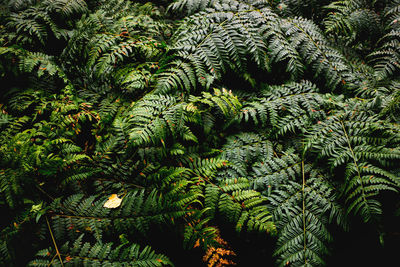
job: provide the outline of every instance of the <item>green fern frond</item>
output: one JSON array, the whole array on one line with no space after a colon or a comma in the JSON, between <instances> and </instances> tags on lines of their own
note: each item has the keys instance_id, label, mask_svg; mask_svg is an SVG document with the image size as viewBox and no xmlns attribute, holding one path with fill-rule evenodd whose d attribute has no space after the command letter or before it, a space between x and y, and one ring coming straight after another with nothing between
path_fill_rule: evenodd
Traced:
<instances>
[{"instance_id":1,"label":"green fern frond","mask_svg":"<svg viewBox=\"0 0 400 267\"><path fill-rule=\"evenodd\" d=\"M43 14L43 10L36 6L30 8L19 14L11 14L7 26L11 28L15 28L16 32L20 35L15 37L19 41L23 43L30 43L34 42L30 39L30 36L36 38L43 46L47 40L47 35L46 25L37 20L41 13Z\"/></svg>"},{"instance_id":2,"label":"green fern frond","mask_svg":"<svg viewBox=\"0 0 400 267\"><path fill-rule=\"evenodd\" d=\"M226 167L218 171L218 175L219 179L243 177L250 177L248 165L249 167L256 162L266 160L272 158L274 151L273 144L262 136L255 133L246 133L248 132L227 137L227 143L222 148L221 157L229 162Z\"/></svg>"},{"instance_id":3,"label":"green fern frond","mask_svg":"<svg viewBox=\"0 0 400 267\"><path fill-rule=\"evenodd\" d=\"M43 4L47 5L50 9L55 11L56 12L61 14L65 17L70 17L76 14L82 14L87 12L88 10L87 3L83 0L45 0Z\"/></svg>"},{"instance_id":4,"label":"green fern frond","mask_svg":"<svg viewBox=\"0 0 400 267\"><path fill-rule=\"evenodd\" d=\"M275 157L264 159L253 166L252 170L254 179L255 180L251 179L253 184L256 189L267 189L268 187L268 192L271 192L271 189L278 187L286 181L291 181L295 180L298 176L301 170L301 163L300 159L297 155L293 154L294 155L289 154L281 157L282 158Z\"/></svg>"},{"instance_id":5,"label":"green fern frond","mask_svg":"<svg viewBox=\"0 0 400 267\"><path fill-rule=\"evenodd\" d=\"M199 0L201 1L195 0L177 0L179 1L175 1L168 6L168 10L170 10L174 12L184 13L184 10L187 15L191 15L195 13L196 12L203 11L208 7L212 6L214 4L219 1L211 0Z\"/></svg>"},{"instance_id":6,"label":"green fern frond","mask_svg":"<svg viewBox=\"0 0 400 267\"><path fill-rule=\"evenodd\" d=\"M311 148L317 152L320 158L324 158L328 157L328 162L332 169L341 166L346 166L346 171L344 175L344 189L343 193L346 199L348 206L348 212L353 212L361 215L364 220L368 221L376 215L381 214L380 204L373 197L383 190L392 190L397 191L399 183L398 178L389 171L386 166L393 166L394 162L400 158L400 155L396 149L390 148L397 138L393 135L392 130L382 122L373 117L368 116L366 113L350 109L350 110L327 117L325 121L316 124L308 139L307 147ZM377 138L378 135L385 138ZM316 138L320 138L319 142Z\"/></svg>"},{"instance_id":7,"label":"green fern frond","mask_svg":"<svg viewBox=\"0 0 400 267\"><path fill-rule=\"evenodd\" d=\"M59 252L53 251L53 248L44 249L39 251L36 255L36 259L31 261L28 266L46 266L50 265L59 266L88 265L95 266L132 266L145 267L149 266L153 267L164 266L173 266L170 260L164 255L158 254L148 246L141 249L138 244L121 244L116 246L112 243L102 243L100 242L92 244L88 242L83 242L83 235L80 235L71 245L69 241L61 246ZM62 263L59 259L55 260L58 255L61 257Z\"/></svg>"},{"instance_id":8,"label":"green fern frond","mask_svg":"<svg viewBox=\"0 0 400 267\"><path fill-rule=\"evenodd\" d=\"M400 58L399 43L400 45L400 30L393 30L386 34L381 40L382 45L378 50L373 52L369 55L370 61L374 66L376 72L375 74L378 80L382 80L398 72L400 68L399 62Z\"/></svg>"},{"instance_id":9,"label":"green fern frond","mask_svg":"<svg viewBox=\"0 0 400 267\"><path fill-rule=\"evenodd\" d=\"M312 21L301 18L295 18L293 19L288 19L284 21L283 27L289 37L290 42L300 54L306 64L312 69L315 76L322 75L325 77L327 87L333 90L341 83L346 88L345 84L357 84L357 79L348 64L346 60L340 52L333 48L332 48L320 29Z\"/></svg>"},{"instance_id":10,"label":"green fern frond","mask_svg":"<svg viewBox=\"0 0 400 267\"><path fill-rule=\"evenodd\" d=\"M26 72L31 72L35 69L36 70L39 77L43 75L45 72L52 76L52 75L56 75L56 74L63 78L64 74L64 73L58 65L54 63L54 61L52 57L38 52L28 52L21 57L20 65L19 66L21 71Z\"/></svg>"},{"instance_id":11,"label":"green fern frond","mask_svg":"<svg viewBox=\"0 0 400 267\"><path fill-rule=\"evenodd\" d=\"M343 1L336 1L326 6L325 9L329 12L327 17L324 21L325 31L328 34L333 34L337 38L343 39L347 44L351 44L358 40L373 40L382 33L382 24L379 15L375 12L367 1L350 1L347 0Z\"/></svg>"},{"instance_id":12,"label":"green fern frond","mask_svg":"<svg viewBox=\"0 0 400 267\"><path fill-rule=\"evenodd\" d=\"M150 95L145 97L142 101L136 103L131 112L128 114L131 118L129 122L130 126L129 134L131 142L135 145L152 144L158 144L164 142L170 133L175 134L184 121L182 103L176 102L176 99L168 96L154 95Z\"/></svg>"},{"instance_id":13,"label":"green fern frond","mask_svg":"<svg viewBox=\"0 0 400 267\"><path fill-rule=\"evenodd\" d=\"M175 37L176 42L173 48L177 53L180 59L174 61L172 67L168 68L162 75L158 82L157 89L160 92L167 92L174 89L184 89L190 92L195 87L194 78L199 85L209 87L215 79L219 79L224 72L229 68L240 72L247 63L246 57L248 57L262 68L266 68L268 64L266 52L266 46L261 34L259 32L259 28L267 17L262 12L269 12L267 8L258 11L253 9L251 4L243 4L227 6L232 10L226 9L222 6L214 6L215 10L211 13L201 12L195 14L184 20ZM168 79L164 78L166 76L170 77Z\"/></svg>"},{"instance_id":14,"label":"green fern frond","mask_svg":"<svg viewBox=\"0 0 400 267\"><path fill-rule=\"evenodd\" d=\"M313 84L308 81L304 81L300 83L290 83L279 86L271 86L262 92L262 98L256 98L244 104L242 111L237 117L238 122L245 121L253 121L255 125L272 126L277 135L284 135L289 132L295 132L299 129L305 129L313 121L324 118L325 115L322 109L325 101L322 95L318 93L318 89Z\"/></svg>"},{"instance_id":15,"label":"green fern frond","mask_svg":"<svg viewBox=\"0 0 400 267\"><path fill-rule=\"evenodd\" d=\"M98 76L109 72L125 61L129 60L142 61L157 61L163 50L164 45L155 39L153 35L157 34L164 26L154 20L150 16L142 14L138 14L138 16L122 16L113 24L104 25L107 35L103 32L94 34L91 38L86 48L89 52L88 67L95 67L95 72ZM91 25L99 18L93 16L81 22ZM93 25L93 30L97 30L95 25ZM99 13L100 17L105 14Z\"/></svg>"},{"instance_id":16,"label":"green fern frond","mask_svg":"<svg viewBox=\"0 0 400 267\"><path fill-rule=\"evenodd\" d=\"M270 209L274 217L277 222L278 234L277 248L274 253L277 258L278 266L319 266L324 265L323 255L328 253L328 243L332 241L332 237L327 228L327 224L332 218L337 217L338 222L342 221L344 216L342 211L337 209L333 187L327 183L313 171L309 172L310 166L305 165L302 161L301 171L296 180L288 181L280 186L279 189L274 190L269 198L270 204Z\"/></svg>"},{"instance_id":17,"label":"green fern frond","mask_svg":"<svg viewBox=\"0 0 400 267\"><path fill-rule=\"evenodd\" d=\"M153 225L169 224L190 213L192 209L186 209L187 206L197 201L199 196L190 191L186 193L182 192L186 187L188 183L181 183L170 189L178 191L167 193L163 196L155 190L147 193L140 189L130 190L126 195L122 195L122 205L114 209L110 209L103 206L105 202L105 197L99 199L94 196L85 199L83 195L74 195L61 202L56 200L52 205L52 223L55 236L59 240L63 240L69 236L76 236L78 232L86 232L94 234L97 240L102 241L103 231L111 226L118 233L136 233L147 234Z\"/></svg>"},{"instance_id":18,"label":"green fern frond","mask_svg":"<svg viewBox=\"0 0 400 267\"><path fill-rule=\"evenodd\" d=\"M392 120L398 122L399 120L398 116L397 115L400 110L400 105L399 107L400 99L400 83L395 81L389 85L389 88L392 93L385 97L383 105L383 108L381 112L382 115L390 115L392 118Z\"/></svg>"},{"instance_id":19,"label":"green fern frond","mask_svg":"<svg viewBox=\"0 0 400 267\"><path fill-rule=\"evenodd\" d=\"M210 210L208 212L209 216L215 217L214 212L218 211L225 220L235 225L238 232L242 231L243 227L246 227L248 231L266 232L269 233L274 234L276 230L274 224L271 219L272 218L266 206L265 207L266 199L259 192L247 189L250 185L247 179L243 178L234 178L221 181L219 186L212 184L206 186L205 201Z\"/></svg>"}]
</instances>

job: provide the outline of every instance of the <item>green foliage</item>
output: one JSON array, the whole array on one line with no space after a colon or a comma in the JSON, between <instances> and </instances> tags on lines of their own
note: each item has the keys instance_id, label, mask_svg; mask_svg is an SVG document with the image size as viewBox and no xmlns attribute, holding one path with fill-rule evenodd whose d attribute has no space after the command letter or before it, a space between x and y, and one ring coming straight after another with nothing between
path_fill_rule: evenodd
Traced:
<instances>
[{"instance_id":1,"label":"green foliage","mask_svg":"<svg viewBox=\"0 0 400 267\"><path fill-rule=\"evenodd\" d=\"M221 237L230 229L237 231L237 239L276 234L274 254L277 266L323 266L335 237L331 229L349 229L353 222L361 222L377 228L383 241L387 230L384 221L392 216L385 203L398 206L400 143L399 119L400 106L399 54L400 4L399 0L381 1L348 0L338 1L192 0L160 1L89 0L4 1L0 9L0 81L3 86L0 96L0 209L5 216L1 223L0 244L0 265L15 266L91 265L96 266L152 266L173 265L167 256L155 253L149 246L157 248L164 244L167 255L170 240L162 240L165 232L182 244L182 248L192 251L201 250L208 264L230 264L234 251Z\"/></svg>"},{"instance_id":2,"label":"green foliage","mask_svg":"<svg viewBox=\"0 0 400 267\"><path fill-rule=\"evenodd\" d=\"M61 266L89 265L94 266L136 266L140 267L145 266L166 266L164 265L174 266L167 257L161 254L157 254L148 246L142 249L138 244L129 245L129 242L115 246L114 248L113 243L96 243L92 244L88 242L83 242L83 234L72 243L67 242L62 246L60 248L59 255L62 255L64 261L54 262L54 258L58 256L51 248L40 250L37 254L38 258L30 262L28 266L46 266L50 265Z\"/></svg>"},{"instance_id":3,"label":"green foliage","mask_svg":"<svg viewBox=\"0 0 400 267\"><path fill-rule=\"evenodd\" d=\"M400 155L397 147L397 135L393 134L391 125L385 126L384 122L379 120L374 116L369 115L362 107L349 103L353 107L326 118L326 120L315 125L308 140L308 146L313 147L321 159L328 157L328 162L331 168L336 168L342 166L346 167L343 186L343 195L348 206L347 211L361 214L364 220L368 221L376 214L382 214L380 203L373 199L381 190L393 190L397 192L397 188L399 185L399 180L395 173L385 170L389 166L394 166Z\"/></svg>"},{"instance_id":4,"label":"green foliage","mask_svg":"<svg viewBox=\"0 0 400 267\"><path fill-rule=\"evenodd\" d=\"M332 193L332 187L326 184L322 179L311 172L312 173L304 173L303 182L297 181L289 181L273 192L270 198L273 209L275 220L279 220L278 226L280 229L277 242L277 248L274 253L278 258L278 266L290 265L297 266L317 266L325 264L322 256L328 252L328 242L332 241L332 237L327 228L328 216L327 212L334 212L336 217L341 214L336 209L334 197ZM302 172L307 172L303 168Z\"/></svg>"},{"instance_id":5,"label":"green foliage","mask_svg":"<svg viewBox=\"0 0 400 267\"><path fill-rule=\"evenodd\" d=\"M260 91L261 97L247 99L247 101L238 117L238 121L252 122L257 125L266 126L270 126L277 135L284 135L288 132L294 132L306 129L310 123L325 116L323 109L325 102L323 95L319 94L317 89L314 85L307 81L303 81L300 83L291 83L280 86L272 86Z\"/></svg>"},{"instance_id":6,"label":"green foliage","mask_svg":"<svg viewBox=\"0 0 400 267\"><path fill-rule=\"evenodd\" d=\"M259 32L262 25L272 14L268 8L263 8L260 10L254 10L255 6L246 3L240 4L233 0L231 5L219 5L217 0L208 12L199 12L185 19L175 35L173 39L175 40L172 49L177 51L177 57L168 66L169 68L160 74L159 81L156 88L161 92L168 92L175 89L195 90L198 84L204 87L209 88L211 84L229 69L239 72L245 71L249 59L262 68L267 68L268 60L266 53L266 46L263 41L263 37ZM180 3L175 3L177 8Z\"/></svg>"}]
</instances>

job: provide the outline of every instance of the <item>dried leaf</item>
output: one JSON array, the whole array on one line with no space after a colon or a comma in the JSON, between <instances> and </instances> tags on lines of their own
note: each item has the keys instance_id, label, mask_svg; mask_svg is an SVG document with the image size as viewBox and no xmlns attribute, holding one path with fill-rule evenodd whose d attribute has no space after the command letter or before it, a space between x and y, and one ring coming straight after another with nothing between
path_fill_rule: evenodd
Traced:
<instances>
[{"instance_id":1,"label":"dried leaf","mask_svg":"<svg viewBox=\"0 0 400 267\"><path fill-rule=\"evenodd\" d=\"M116 208L120 206L122 201L122 199L117 196L119 195L115 194L112 194L109 198L104 204L103 207L108 208Z\"/></svg>"}]
</instances>

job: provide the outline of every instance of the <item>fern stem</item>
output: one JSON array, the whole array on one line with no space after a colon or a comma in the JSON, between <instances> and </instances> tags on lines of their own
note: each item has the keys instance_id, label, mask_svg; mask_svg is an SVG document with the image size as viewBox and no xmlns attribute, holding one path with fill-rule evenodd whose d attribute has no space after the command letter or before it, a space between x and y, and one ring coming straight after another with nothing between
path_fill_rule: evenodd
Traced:
<instances>
[{"instance_id":1,"label":"fern stem","mask_svg":"<svg viewBox=\"0 0 400 267\"><path fill-rule=\"evenodd\" d=\"M305 176L304 165L304 161L303 159L301 163L302 169L302 207L303 225L303 235L304 257L304 262L305 266L307 266L306 249L307 245L306 234L306 227L305 208Z\"/></svg>"},{"instance_id":2,"label":"fern stem","mask_svg":"<svg viewBox=\"0 0 400 267\"><path fill-rule=\"evenodd\" d=\"M40 186L36 185L36 188L40 190L38 191L40 191L52 200L54 201L56 199L50 195L41 188Z\"/></svg>"},{"instance_id":3,"label":"fern stem","mask_svg":"<svg viewBox=\"0 0 400 267\"><path fill-rule=\"evenodd\" d=\"M359 179L360 183L361 190L362 194L363 202L367 204L365 193L365 190L361 176L361 174L357 162L355 154L351 146L350 140L345 128L344 124L342 120L340 120L341 125L345 136L347 141L348 146L351 152L354 163L357 171L357 175ZM369 206L367 205L368 210L369 208Z\"/></svg>"},{"instance_id":4,"label":"fern stem","mask_svg":"<svg viewBox=\"0 0 400 267\"><path fill-rule=\"evenodd\" d=\"M57 254L55 254L48 265L46 266L49 267L52 265L52 264L54 260L57 256Z\"/></svg>"},{"instance_id":5,"label":"fern stem","mask_svg":"<svg viewBox=\"0 0 400 267\"><path fill-rule=\"evenodd\" d=\"M64 267L63 262L63 261L60 254L55 240L50 226L47 216L45 217L46 219L46 221L51 237L56 250L57 255L59 258L61 265L62 266Z\"/></svg>"}]
</instances>

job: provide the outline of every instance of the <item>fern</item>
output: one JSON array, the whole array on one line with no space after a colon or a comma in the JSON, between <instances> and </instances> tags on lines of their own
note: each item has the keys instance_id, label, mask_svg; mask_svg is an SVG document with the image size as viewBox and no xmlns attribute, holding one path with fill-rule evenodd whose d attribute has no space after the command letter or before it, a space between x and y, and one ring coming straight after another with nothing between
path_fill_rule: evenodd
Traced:
<instances>
[{"instance_id":1,"label":"fern","mask_svg":"<svg viewBox=\"0 0 400 267\"><path fill-rule=\"evenodd\" d=\"M43 3L46 5L52 10L63 15L65 17L69 17L75 14L82 14L87 12L88 10L86 2L82 0L48 0Z\"/></svg>"},{"instance_id":2,"label":"fern","mask_svg":"<svg viewBox=\"0 0 400 267\"><path fill-rule=\"evenodd\" d=\"M318 89L314 85L307 81L299 83L291 83L280 86L272 86L262 92L263 97L252 99L245 104L237 118L239 122L243 121L247 122L251 121L257 125L268 126L275 127L277 135L283 135L289 132L296 132L296 129L306 128L308 124L316 119L324 117L324 112L321 110L325 102L322 96L318 93Z\"/></svg>"},{"instance_id":3,"label":"fern","mask_svg":"<svg viewBox=\"0 0 400 267\"><path fill-rule=\"evenodd\" d=\"M84 199L82 195L75 195L70 197L61 203L55 202L52 208L55 211L52 217L55 235L59 241L69 236L73 237L77 235L77 232L84 232L93 233L97 240L101 241L103 237L103 231L111 226L118 234L127 233L140 233L145 234L149 232L151 225L161 225L164 223L169 223L173 220L177 220L181 217L190 212L190 210L185 210L185 206L196 200L196 197L191 193L183 195L178 198L170 199L166 195L165 199L161 198L155 190L147 194L142 190L131 190L123 198L120 208L113 210L102 207L105 202L104 197L97 200L94 196Z\"/></svg>"},{"instance_id":4,"label":"fern","mask_svg":"<svg viewBox=\"0 0 400 267\"><path fill-rule=\"evenodd\" d=\"M219 1L207 0L198 1L188 0L179 0L181 1L176 1L169 6L168 8L172 11L178 11L182 13L184 12L181 12L185 9L187 15L190 15L194 13L199 11L203 11L208 7L212 6Z\"/></svg>"},{"instance_id":5,"label":"fern","mask_svg":"<svg viewBox=\"0 0 400 267\"><path fill-rule=\"evenodd\" d=\"M273 144L261 136L254 133L242 133L235 135L227 137L227 142L222 148L222 153L221 157L230 163L222 170L218 171L218 177L221 177L220 179L224 179L222 177L227 177L231 178L240 177L246 177L250 176L249 172L248 167L258 161L271 158L274 152Z\"/></svg>"},{"instance_id":6,"label":"fern","mask_svg":"<svg viewBox=\"0 0 400 267\"><path fill-rule=\"evenodd\" d=\"M266 198L262 197L259 192L247 189L249 186L248 180L244 178L223 180L220 186L212 185L207 186L205 198L206 204L210 209L210 216L216 216L212 214L217 211L229 222L236 225L236 229L239 233L245 225L249 231L254 231L275 233L275 226L270 219L272 218L265 205Z\"/></svg>"},{"instance_id":7,"label":"fern","mask_svg":"<svg viewBox=\"0 0 400 267\"><path fill-rule=\"evenodd\" d=\"M174 266L165 255L155 253L149 246L144 247L142 250L138 244L121 244L116 246L112 243L96 243L92 244L88 242L83 242L83 234L72 243L67 242L60 247L60 252L54 252L52 248L40 250L37 254L37 258L29 263L29 266L46 266L50 264L63 266L76 265L83 265L102 266L106 265L119 266L166 266L164 265ZM55 256L60 256L60 261L54 261Z\"/></svg>"},{"instance_id":8,"label":"fern","mask_svg":"<svg viewBox=\"0 0 400 267\"><path fill-rule=\"evenodd\" d=\"M336 1L325 7L329 13L325 21L324 21L327 33L334 34L336 38L344 39L348 44L354 43L355 40L366 39L366 36L372 36L366 40L373 40L373 36L381 35L382 29L381 21L378 14L371 8L371 4L368 4L367 1ZM370 24L372 20L374 23Z\"/></svg>"},{"instance_id":9,"label":"fern","mask_svg":"<svg viewBox=\"0 0 400 267\"><path fill-rule=\"evenodd\" d=\"M336 255L325 257L335 251L336 223L346 230L360 220L379 231L381 244L397 230L385 222L394 220L386 203L397 205L399 185L399 84L398 73L399 1L345 0L341 1L187 0L141 2L118 0L43 0L6 0L0 8L0 80L3 86L0 96L0 206L3 215L0 249L0 265L14 266L35 265L155 266L172 265L166 256L154 253L148 246L160 247L160 234L168 230L168 237L182 243L180 248L161 247L163 253L175 255L178 263L181 252L203 255L203 261L210 266L233 265L236 252L246 265L247 251L268 257L268 250L273 251L277 266L315 266L332 265ZM254 238L264 237L267 232L278 237L270 240L276 247L252 246ZM236 229L240 242L227 243L221 234ZM345 236L353 239L354 232L350 230ZM243 251L242 243L250 248Z\"/></svg>"},{"instance_id":10,"label":"fern","mask_svg":"<svg viewBox=\"0 0 400 267\"><path fill-rule=\"evenodd\" d=\"M295 266L319 266L324 264L323 255L328 253L328 243L333 239L326 225L329 220L329 213L338 216L343 216L334 204L334 199L333 188L313 172L309 172L309 167L302 162L302 182L298 179L290 181L274 191L270 197L270 204L273 208L274 219L279 220L278 229L278 233L277 248L274 253L278 258L278 266L292 265Z\"/></svg>"},{"instance_id":11,"label":"fern","mask_svg":"<svg viewBox=\"0 0 400 267\"><path fill-rule=\"evenodd\" d=\"M298 49L300 54L305 61L312 69L315 76L322 74L326 79L327 86L333 89L339 84L345 85L349 83L357 83L357 79L348 65L344 57L340 53L330 46L323 34L313 22L301 18L289 19L285 24L284 27L288 34L293 45Z\"/></svg>"},{"instance_id":12,"label":"fern","mask_svg":"<svg viewBox=\"0 0 400 267\"><path fill-rule=\"evenodd\" d=\"M316 124L309 138L307 146L314 149L321 158L328 156L329 165L333 168L340 166L345 166L343 193L348 207L348 212L353 212L361 215L364 220L368 221L377 215L381 214L380 203L373 198L382 190L390 190L397 191L398 185L398 179L394 174L387 170L385 170L385 166L390 166L399 157L398 150L389 148L395 137L392 135L390 127L386 127L380 121L364 112L354 109L350 109L343 112L327 117L325 121ZM380 137L376 137L378 133ZM322 138L317 141L317 138Z\"/></svg>"},{"instance_id":13,"label":"fern","mask_svg":"<svg viewBox=\"0 0 400 267\"><path fill-rule=\"evenodd\" d=\"M224 72L229 68L235 70L239 70L247 64L246 56L249 55L251 59L264 69L267 65L266 46L261 36L258 32L258 28L261 24L265 15L261 12L268 12L269 10L265 8L260 11L253 11L251 3L250 4L234 5L228 6L232 9L224 9L223 6L214 6L214 13L209 14L203 13L194 14L181 26L175 39L178 40L174 45L173 49L176 50L180 58L170 63L170 68L166 73L162 73L157 86L157 90L161 92L167 92L176 88L183 88L190 91L198 84L209 87L215 79L219 79Z\"/></svg>"}]
</instances>

